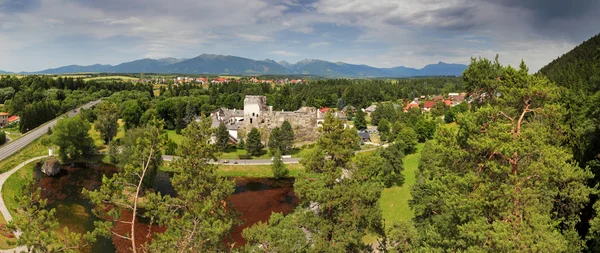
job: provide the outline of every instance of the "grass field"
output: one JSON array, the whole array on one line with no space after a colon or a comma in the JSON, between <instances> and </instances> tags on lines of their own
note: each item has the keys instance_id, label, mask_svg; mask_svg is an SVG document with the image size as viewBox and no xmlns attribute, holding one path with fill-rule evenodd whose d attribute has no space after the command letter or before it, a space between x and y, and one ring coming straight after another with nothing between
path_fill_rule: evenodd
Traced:
<instances>
[{"instance_id":1,"label":"grass field","mask_svg":"<svg viewBox=\"0 0 600 253\"><path fill-rule=\"evenodd\" d=\"M403 159L404 165L404 169L403 173L405 177L405 181L402 187L395 186L385 189L382 193L379 205L382 211L382 215L385 222L386 227L391 227L392 224L399 221L410 221L414 216L414 212L408 207L408 202L411 198L410 189L415 182L415 172L417 171L419 162L424 143L418 144L416 153L408 155Z\"/></svg>"},{"instance_id":2,"label":"grass field","mask_svg":"<svg viewBox=\"0 0 600 253\"><path fill-rule=\"evenodd\" d=\"M139 78L130 77L126 76L98 76L100 77L95 77L87 78L83 79L86 81L95 80L116 80L131 81L135 81L139 79Z\"/></svg>"},{"instance_id":3,"label":"grass field","mask_svg":"<svg viewBox=\"0 0 600 253\"><path fill-rule=\"evenodd\" d=\"M91 128L89 132L90 135L94 141L94 144L98 150L99 152L107 151L108 147L104 143L100 136L100 133L96 130L95 129L93 124L92 122L91 127ZM117 133L113 140L117 140L123 138L125 135L124 123L123 121L119 119L118 122L119 126L117 132Z\"/></svg>"},{"instance_id":4,"label":"grass field","mask_svg":"<svg viewBox=\"0 0 600 253\"><path fill-rule=\"evenodd\" d=\"M14 195L19 194L27 176L31 176L35 163L31 163L20 170L7 179L1 190L7 208L12 212L11 208L15 207ZM14 155L0 162L0 173L3 173L15 167L22 162L34 157L46 155L48 151L46 147L41 144L39 140L36 140ZM11 248L7 243L8 238L0 235L0 248L4 249ZM0 214L0 226L4 226L6 223L5 219Z\"/></svg>"},{"instance_id":5,"label":"grass field","mask_svg":"<svg viewBox=\"0 0 600 253\"><path fill-rule=\"evenodd\" d=\"M252 177L269 178L274 177L270 165L253 165L249 166L229 165L219 165L218 168L217 173L222 176L231 177ZM288 177L297 177L304 168L301 164L287 164L286 167L289 171Z\"/></svg>"},{"instance_id":6,"label":"grass field","mask_svg":"<svg viewBox=\"0 0 600 253\"><path fill-rule=\"evenodd\" d=\"M181 134L177 134L175 130L166 130L169 139L170 139L174 142L179 145L181 142L182 138L183 138Z\"/></svg>"}]
</instances>

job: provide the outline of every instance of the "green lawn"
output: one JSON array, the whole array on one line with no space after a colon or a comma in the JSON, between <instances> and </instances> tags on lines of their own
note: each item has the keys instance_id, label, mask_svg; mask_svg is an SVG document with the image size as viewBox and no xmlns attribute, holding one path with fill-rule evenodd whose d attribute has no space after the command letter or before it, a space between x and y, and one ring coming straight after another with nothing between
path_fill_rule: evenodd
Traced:
<instances>
[{"instance_id":1,"label":"green lawn","mask_svg":"<svg viewBox=\"0 0 600 253\"><path fill-rule=\"evenodd\" d=\"M382 211L382 215L385 222L386 227L390 228L392 224L399 221L410 221L414 216L414 212L408 207L408 202L411 198L410 189L415 182L415 173L418 168L418 166L424 144L421 143L417 145L417 152L406 156L403 160L404 164L404 169L403 173L405 177L405 181L402 187L395 186L385 189L382 193L379 205Z\"/></svg>"},{"instance_id":2,"label":"green lawn","mask_svg":"<svg viewBox=\"0 0 600 253\"><path fill-rule=\"evenodd\" d=\"M95 80L117 80L130 81L134 81L140 79L138 78L131 77L125 76L98 76L100 77L95 77L87 78L83 79L86 81Z\"/></svg>"},{"instance_id":3,"label":"green lawn","mask_svg":"<svg viewBox=\"0 0 600 253\"><path fill-rule=\"evenodd\" d=\"M32 162L13 174L7 179L2 188L2 196L8 210L13 214L17 204L13 197L19 195L20 195L21 190L28 178L32 178L33 172L36 162ZM20 163L33 157L40 156L35 152L40 150L37 146L43 146L37 141L28 146L23 150L3 162L1 166L3 172L4 172L13 168ZM13 246L9 246L8 241L14 242L14 239L10 239L0 234L0 249L6 249L13 248ZM4 218L0 214L0 226L5 226L6 222ZM44 147L45 152L47 152L46 148Z\"/></svg>"},{"instance_id":4,"label":"green lawn","mask_svg":"<svg viewBox=\"0 0 600 253\"><path fill-rule=\"evenodd\" d=\"M175 130L166 130L168 138L172 140L174 142L179 145L181 142L182 138L183 138L181 134L177 134Z\"/></svg>"},{"instance_id":5,"label":"green lawn","mask_svg":"<svg viewBox=\"0 0 600 253\"><path fill-rule=\"evenodd\" d=\"M11 138L12 140L13 141L21 137L23 135L19 132L18 125L16 125L13 127L1 129L5 131L7 136Z\"/></svg>"},{"instance_id":6,"label":"green lawn","mask_svg":"<svg viewBox=\"0 0 600 253\"><path fill-rule=\"evenodd\" d=\"M247 166L233 165L219 165L218 168L217 173L222 176L231 177L254 177L269 178L274 177L270 165L251 165ZM304 168L301 164L287 164L286 167L289 171L288 177L297 177Z\"/></svg>"}]
</instances>

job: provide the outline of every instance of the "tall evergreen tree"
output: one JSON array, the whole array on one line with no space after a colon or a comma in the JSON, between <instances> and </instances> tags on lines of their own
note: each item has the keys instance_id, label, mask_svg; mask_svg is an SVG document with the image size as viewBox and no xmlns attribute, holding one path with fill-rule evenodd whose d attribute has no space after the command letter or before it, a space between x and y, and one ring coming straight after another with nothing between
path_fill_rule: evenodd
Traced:
<instances>
[{"instance_id":1,"label":"tall evergreen tree","mask_svg":"<svg viewBox=\"0 0 600 253\"><path fill-rule=\"evenodd\" d=\"M284 121L281 126L280 131L281 138L280 143L280 147L283 155L288 154L288 152L292 149L294 141L295 135L291 125L288 120L284 120Z\"/></svg>"},{"instance_id":2,"label":"tall evergreen tree","mask_svg":"<svg viewBox=\"0 0 600 253\"><path fill-rule=\"evenodd\" d=\"M572 157L556 138L562 127L557 123L562 109L555 103L560 90L543 76L529 75L523 64L518 70L511 67L496 66L488 61L474 59L465 74L465 80L479 107L474 111L465 113L458 120L460 132L448 127L441 128L436 135L435 141L427 143L420 162L416 184L412 191L413 199L409 203L415 211L416 227L421 235L423 251L523 252L577 252L582 250L583 242L574 229L579 220L579 214L591 191L584 183L591 177L590 172L580 168L572 162ZM499 96L486 96L482 90L490 92Z\"/></svg>"},{"instance_id":3,"label":"tall evergreen tree","mask_svg":"<svg viewBox=\"0 0 600 253\"><path fill-rule=\"evenodd\" d=\"M354 127L359 130L363 130L367 128L367 122L366 124L365 114L363 111L359 109L356 114L354 121Z\"/></svg>"},{"instance_id":4,"label":"tall evergreen tree","mask_svg":"<svg viewBox=\"0 0 600 253\"><path fill-rule=\"evenodd\" d=\"M276 127L271 130L270 136L269 134L268 146L269 152L273 155L277 154L278 152L281 156L282 150L282 134L279 127Z\"/></svg>"},{"instance_id":5,"label":"tall evergreen tree","mask_svg":"<svg viewBox=\"0 0 600 253\"><path fill-rule=\"evenodd\" d=\"M246 149L249 155L255 156L260 155L261 152L263 148L263 145L261 141L261 137L260 133L257 128L252 128L250 132L248 133L246 141Z\"/></svg>"},{"instance_id":6,"label":"tall evergreen tree","mask_svg":"<svg viewBox=\"0 0 600 253\"><path fill-rule=\"evenodd\" d=\"M216 136L216 143L218 148L222 151L223 151L228 147L230 135L228 130L226 126L222 123L217 127L215 134Z\"/></svg>"},{"instance_id":7,"label":"tall evergreen tree","mask_svg":"<svg viewBox=\"0 0 600 253\"><path fill-rule=\"evenodd\" d=\"M142 216L150 217L150 221L155 218L147 213L143 214L140 212L141 198L144 194L144 182L149 174L157 155L160 156L160 151L164 142L161 136L162 130L162 122L155 121L153 125L148 127L135 141L135 146L131 148L129 162L124 165L120 172L114 175L110 178L104 176L102 180L102 185L98 190L90 191L84 189L83 194L88 198L99 208L93 210L96 215L107 220L95 223L97 229L104 234L115 236L129 241L132 246L128 249L132 252L138 252L136 233L136 225ZM115 223L120 223L125 224L131 228L127 233L121 234L111 230ZM131 212L131 219L127 220L122 217L125 212ZM107 212L104 207L108 204L112 207Z\"/></svg>"},{"instance_id":8,"label":"tall evergreen tree","mask_svg":"<svg viewBox=\"0 0 600 253\"><path fill-rule=\"evenodd\" d=\"M219 176L216 172L216 166L209 163L216 160L217 147L209 142L215 130L211 129L211 122L209 118L205 118L198 122L191 122L183 132L184 139L178 148L180 158L173 161L171 166L177 171L172 178L172 183L179 197L162 196L158 194L149 194L147 207L151 216L157 218L158 224L168 228L163 234L156 234L149 248L151 252L222 252L228 248L222 241L231 233L233 227L239 223L235 220L235 215L226 199L234 192L234 182L226 178Z\"/></svg>"}]
</instances>

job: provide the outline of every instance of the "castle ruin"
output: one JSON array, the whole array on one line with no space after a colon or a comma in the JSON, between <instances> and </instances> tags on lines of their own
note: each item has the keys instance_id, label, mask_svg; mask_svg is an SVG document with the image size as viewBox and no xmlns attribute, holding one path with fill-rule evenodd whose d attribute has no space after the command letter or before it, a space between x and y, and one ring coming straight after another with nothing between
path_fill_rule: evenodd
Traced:
<instances>
[{"instance_id":1,"label":"castle ruin","mask_svg":"<svg viewBox=\"0 0 600 253\"><path fill-rule=\"evenodd\" d=\"M244 97L244 110L221 108L212 113L213 123L213 127L217 127L221 122L227 126L231 136L235 139L242 138L254 127L260 130L264 142L266 142L271 129L276 127L280 127L285 120L289 121L294 131L296 142L313 141L317 140L319 123L325 118L325 113L320 111L313 107L303 107L296 111L273 111L273 106L267 106L266 96L249 96Z\"/></svg>"}]
</instances>

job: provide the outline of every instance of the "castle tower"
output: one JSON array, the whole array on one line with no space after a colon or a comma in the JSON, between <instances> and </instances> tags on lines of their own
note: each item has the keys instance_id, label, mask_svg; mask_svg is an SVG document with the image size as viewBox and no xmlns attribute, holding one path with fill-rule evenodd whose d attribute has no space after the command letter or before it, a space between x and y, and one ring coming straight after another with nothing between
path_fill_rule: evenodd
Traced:
<instances>
[{"instance_id":1,"label":"castle tower","mask_svg":"<svg viewBox=\"0 0 600 253\"><path fill-rule=\"evenodd\" d=\"M266 96L253 96L247 95L244 100L244 118L245 124L249 124L253 126L258 126L259 122L261 119L261 115L268 113L269 109L266 104Z\"/></svg>"}]
</instances>

